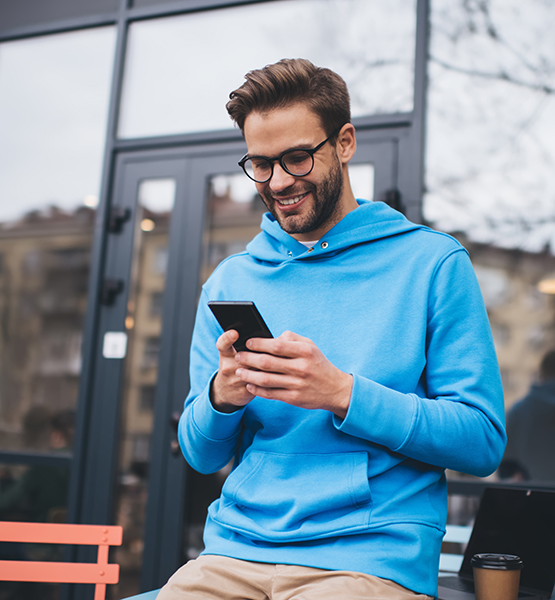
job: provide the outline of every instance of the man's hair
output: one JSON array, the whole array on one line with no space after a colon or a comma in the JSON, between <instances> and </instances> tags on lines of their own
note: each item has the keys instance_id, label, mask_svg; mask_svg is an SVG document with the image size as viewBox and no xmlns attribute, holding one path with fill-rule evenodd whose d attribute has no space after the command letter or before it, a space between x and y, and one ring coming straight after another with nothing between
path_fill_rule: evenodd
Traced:
<instances>
[{"instance_id":1,"label":"man's hair","mask_svg":"<svg viewBox=\"0 0 555 600\"><path fill-rule=\"evenodd\" d=\"M320 119L324 131L328 136L351 120L349 95L345 81L338 74L327 68L317 67L307 59L283 59L278 62L257 70L252 70L245 75L246 82L229 94L230 100L226 106L228 113L243 132L246 118L253 112L265 112L275 109L284 108L297 103L305 103Z\"/></svg>"}]
</instances>

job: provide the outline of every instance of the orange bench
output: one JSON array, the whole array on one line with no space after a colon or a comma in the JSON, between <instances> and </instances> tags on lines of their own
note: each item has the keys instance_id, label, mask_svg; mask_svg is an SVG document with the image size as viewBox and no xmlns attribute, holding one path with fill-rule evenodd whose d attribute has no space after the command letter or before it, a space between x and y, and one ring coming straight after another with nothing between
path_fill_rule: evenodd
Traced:
<instances>
[{"instance_id":1,"label":"orange bench","mask_svg":"<svg viewBox=\"0 0 555 600\"><path fill-rule=\"evenodd\" d=\"M122 542L122 527L118 526L59 524L52 523L0 522L0 541L9 542L99 546L97 563L76 563L0 560L0 581L71 583L81 583L96 584L94 600L105 600L106 584L116 584L119 579L119 565L108 563L109 546L119 546Z\"/></svg>"}]
</instances>

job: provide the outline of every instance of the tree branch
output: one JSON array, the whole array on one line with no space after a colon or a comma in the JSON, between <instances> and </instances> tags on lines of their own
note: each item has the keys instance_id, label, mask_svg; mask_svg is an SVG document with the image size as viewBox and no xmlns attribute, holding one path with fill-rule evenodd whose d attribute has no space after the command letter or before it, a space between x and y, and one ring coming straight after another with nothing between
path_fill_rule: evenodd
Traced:
<instances>
[{"instance_id":1,"label":"tree branch","mask_svg":"<svg viewBox=\"0 0 555 600\"><path fill-rule=\"evenodd\" d=\"M469 69L448 63L436 57L430 55L429 60L437 64L447 70L474 77L477 77L485 79L501 81L532 90L542 92L550 95L555 93L555 88L544 84L535 84L514 78L504 71L497 72L499 73L480 71L473 69Z\"/></svg>"}]
</instances>

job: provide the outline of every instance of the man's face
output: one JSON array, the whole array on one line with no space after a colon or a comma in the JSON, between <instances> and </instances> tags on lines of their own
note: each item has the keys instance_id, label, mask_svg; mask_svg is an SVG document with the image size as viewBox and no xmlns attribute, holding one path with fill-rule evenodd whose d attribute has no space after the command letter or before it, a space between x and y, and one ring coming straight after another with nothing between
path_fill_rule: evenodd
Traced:
<instances>
[{"instance_id":1,"label":"man's face","mask_svg":"<svg viewBox=\"0 0 555 600\"><path fill-rule=\"evenodd\" d=\"M257 190L268 209L284 230L298 240L307 241L317 240L336 224L345 214L342 206L343 180L342 167L335 148L335 143L328 142L314 154L314 168L308 175L301 177L292 176L283 170L279 162L275 162L272 179L265 183L256 183ZM259 156L274 157L289 149L298 148L313 148L326 139L327 135L323 128L317 115L304 104L296 104L286 108L272 110L266 113L251 113L245 121L244 130L249 156Z\"/></svg>"}]
</instances>

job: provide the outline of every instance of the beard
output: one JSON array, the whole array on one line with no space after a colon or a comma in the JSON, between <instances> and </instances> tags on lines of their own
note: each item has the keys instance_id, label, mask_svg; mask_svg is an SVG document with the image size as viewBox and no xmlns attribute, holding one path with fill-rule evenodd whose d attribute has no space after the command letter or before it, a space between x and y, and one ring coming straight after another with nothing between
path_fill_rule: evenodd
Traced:
<instances>
[{"instance_id":1,"label":"beard","mask_svg":"<svg viewBox=\"0 0 555 600\"><path fill-rule=\"evenodd\" d=\"M325 225L335 225L339 219L340 207L340 201L343 189L343 175L338 157L336 158L326 178L319 185L309 182L303 182L302 187L299 192L295 192L295 185L281 192L285 196L295 193L311 192L313 201L311 206L303 206L299 214L284 215L279 211L275 209L276 198L279 198L279 194L274 194L268 189L260 196L272 215L286 233L291 234L305 234L319 229Z\"/></svg>"}]
</instances>

